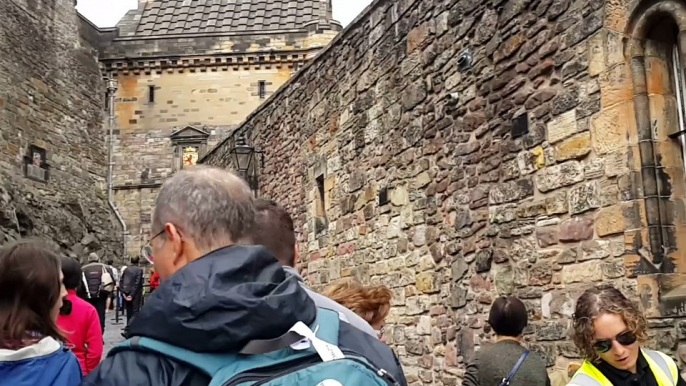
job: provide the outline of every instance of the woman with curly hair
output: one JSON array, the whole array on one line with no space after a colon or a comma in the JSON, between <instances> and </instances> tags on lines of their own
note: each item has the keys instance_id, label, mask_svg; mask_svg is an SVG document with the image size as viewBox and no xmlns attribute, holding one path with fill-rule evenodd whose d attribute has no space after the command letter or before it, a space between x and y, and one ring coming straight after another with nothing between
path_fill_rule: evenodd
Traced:
<instances>
[{"instance_id":1,"label":"woman with curly hair","mask_svg":"<svg viewBox=\"0 0 686 386\"><path fill-rule=\"evenodd\" d=\"M586 360L571 380L569 385L584 386L686 386L673 359L661 352L645 349L640 346L647 338L647 321L636 304L625 297L619 290L607 284L586 290L577 301L573 322L573 340Z\"/></svg>"},{"instance_id":2,"label":"woman with curly hair","mask_svg":"<svg viewBox=\"0 0 686 386\"><path fill-rule=\"evenodd\" d=\"M323 295L326 296L349 309L361 317L372 326L380 338L383 334L383 329L385 325L385 319L390 311L392 295L392 293L386 286L365 287L353 280L343 280L329 287L324 291Z\"/></svg>"}]
</instances>

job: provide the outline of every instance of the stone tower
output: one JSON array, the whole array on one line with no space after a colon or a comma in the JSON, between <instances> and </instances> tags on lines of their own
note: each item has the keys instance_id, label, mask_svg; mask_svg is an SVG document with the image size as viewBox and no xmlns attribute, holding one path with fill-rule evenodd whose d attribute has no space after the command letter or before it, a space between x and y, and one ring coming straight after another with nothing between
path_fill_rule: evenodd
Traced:
<instances>
[{"instance_id":1,"label":"stone tower","mask_svg":"<svg viewBox=\"0 0 686 386\"><path fill-rule=\"evenodd\" d=\"M129 228L128 255L135 255L148 236L152 209L157 191L164 179L176 171L193 164L242 121L328 43L341 29L341 25L331 19L330 0L291 1L281 0L172 0L162 1L144 0L121 20L114 32L116 39L101 44L100 62L104 73L118 81L119 87L115 98L116 128L114 135L114 172L113 179L116 203Z\"/></svg>"}]
</instances>

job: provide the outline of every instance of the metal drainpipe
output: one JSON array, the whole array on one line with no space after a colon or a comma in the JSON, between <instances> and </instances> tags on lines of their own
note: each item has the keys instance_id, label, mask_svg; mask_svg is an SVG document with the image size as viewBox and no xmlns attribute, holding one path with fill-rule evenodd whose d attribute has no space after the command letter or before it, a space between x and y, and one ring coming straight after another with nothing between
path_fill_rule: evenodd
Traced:
<instances>
[{"instance_id":1,"label":"metal drainpipe","mask_svg":"<svg viewBox=\"0 0 686 386\"><path fill-rule=\"evenodd\" d=\"M108 172L107 176L108 204L122 227L123 235L124 256L127 254L127 250L128 230L125 222L113 200L113 170L114 162L113 158L114 142L113 137L114 128L116 124L115 110L114 106L115 100L115 94L118 87L117 82L110 77L107 82L107 88L109 100L109 111L108 128L109 132L108 137Z\"/></svg>"}]
</instances>

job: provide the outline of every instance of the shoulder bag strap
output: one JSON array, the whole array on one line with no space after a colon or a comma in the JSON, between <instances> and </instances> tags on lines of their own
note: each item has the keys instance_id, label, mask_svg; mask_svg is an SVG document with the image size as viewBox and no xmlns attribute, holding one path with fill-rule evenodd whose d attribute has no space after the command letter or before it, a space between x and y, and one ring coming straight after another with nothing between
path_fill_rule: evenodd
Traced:
<instances>
[{"instance_id":1,"label":"shoulder bag strap","mask_svg":"<svg viewBox=\"0 0 686 386\"><path fill-rule=\"evenodd\" d=\"M508 386L518 371L521 366L528 355L529 354L529 350L524 351L518 360L506 378L505 377L501 383L501 385L503 385Z\"/></svg>"}]
</instances>

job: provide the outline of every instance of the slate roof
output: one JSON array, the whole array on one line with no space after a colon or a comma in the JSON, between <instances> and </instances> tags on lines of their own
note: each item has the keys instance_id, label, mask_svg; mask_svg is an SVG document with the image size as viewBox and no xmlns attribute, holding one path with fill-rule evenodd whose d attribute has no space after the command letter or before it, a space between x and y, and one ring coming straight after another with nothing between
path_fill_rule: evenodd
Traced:
<instances>
[{"instance_id":1,"label":"slate roof","mask_svg":"<svg viewBox=\"0 0 686 386\"><path fill-rule=\"evenodd\" d=\"M130 11L119 24L125 36L155 36L197 33L257 32L273 30L298 29L311 22L330 18L330 0L142 0L137 10Z\"/></svg>"}]
</instances>

